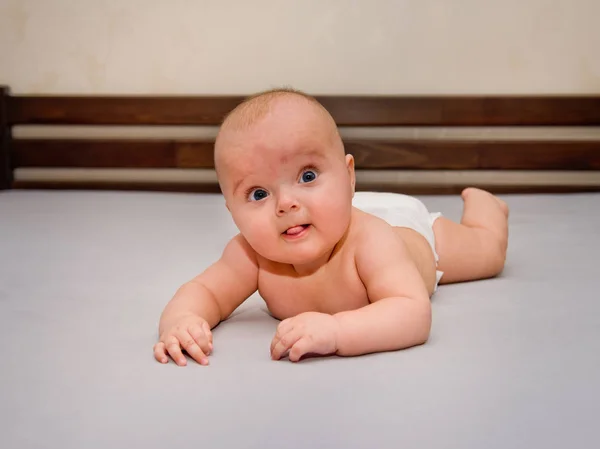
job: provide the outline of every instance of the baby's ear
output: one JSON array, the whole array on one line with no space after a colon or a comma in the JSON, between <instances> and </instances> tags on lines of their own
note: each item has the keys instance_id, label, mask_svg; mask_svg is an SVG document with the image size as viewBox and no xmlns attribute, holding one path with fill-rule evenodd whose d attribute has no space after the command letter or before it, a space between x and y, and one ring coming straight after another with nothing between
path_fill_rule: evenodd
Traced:
<instances>
[{"instance_id":1,"label":"baby's ear","mask_svg":"<svg viewBox=\"0 0 600 449\"><path fill-rule=\"evenodd\" d=\"M352 155L348 153L345 157L348 171L350 178L353 195L354 195L355 189L355 170L354 159Z\"/></svg>"}]
</instances>

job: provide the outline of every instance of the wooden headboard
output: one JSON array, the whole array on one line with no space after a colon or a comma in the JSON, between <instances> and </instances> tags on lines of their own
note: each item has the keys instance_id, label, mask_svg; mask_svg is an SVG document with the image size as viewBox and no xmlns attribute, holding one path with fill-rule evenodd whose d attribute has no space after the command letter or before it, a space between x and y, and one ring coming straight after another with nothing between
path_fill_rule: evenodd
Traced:
<instances>
[{"instance_id":1,"label":"wooden headboard","mask_svg":"<svg viewBox=\"0 0 600 449\"><path fill-rule=\"evenodd\" d=\"M213 169L213 139L165 138L13 138L14 126L46 125L137 126L194 126L219 125L224 115L244 99L239 96L61 96L11 95L8 87L0 87L0 188L159 190L209 192L219 192L216 180L193 182L175 182L160 180L103 180L82 178L77 180L19 179L16 170L31 168L140 169ZM495 192L555 192L600 191L600 138L574 139L500 139L376 138L344 138L345 150L355 156L357 172L370 172L370 179L357 177L357 189L397 191L413 194L423 193L454 193L469 185L476 185ZM524 127L581 127L600 126L600 96L317 96L318 100L329 110L340 127ZM474 181L455 173L480 175ZM400 171L405 177L394 175Z\"/></svg>"}]
</instances>

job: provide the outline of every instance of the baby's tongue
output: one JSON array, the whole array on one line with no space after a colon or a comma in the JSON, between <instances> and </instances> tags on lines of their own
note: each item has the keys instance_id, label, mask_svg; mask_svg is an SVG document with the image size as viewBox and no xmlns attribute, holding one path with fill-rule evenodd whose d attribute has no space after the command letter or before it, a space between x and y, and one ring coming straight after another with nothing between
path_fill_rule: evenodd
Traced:
<instances>
[{"instance_id":1,"label":"baby's tongue","mask_svg":"<svg viewBox=\"0 0 600 449\"><path fill-rule=\"evenodd\" d=\"M302 226L297 226L290 228L285 232L289 235L294 235L299 233L305 228Z\"/></svg>"}]
</instances>

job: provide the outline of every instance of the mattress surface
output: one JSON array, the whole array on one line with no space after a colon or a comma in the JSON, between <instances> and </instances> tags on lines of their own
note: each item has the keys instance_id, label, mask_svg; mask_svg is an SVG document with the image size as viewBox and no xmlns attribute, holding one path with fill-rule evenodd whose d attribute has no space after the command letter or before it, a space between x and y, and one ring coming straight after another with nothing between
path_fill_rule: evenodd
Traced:
<instances>
[{"instance_id":1,"label":"mattress surface","mask_svg":"<svg viewBox=\"0 0 600 449\"><path fill-rule=\"evenodd\" d=\"M598 447L600 407L600 298L598 292L600 240L600 194L502 196L511 207L509 255L505 273L496 279L440 287L432 299L433 325L429 343L408 350L350 358L332 357L308 359L296 364L269 359L269 346L278 322L269 315L261 299L255 294L214 331L214 353L209 367L162 365L152 355L160 312L178 287L213 262L236 230L219 195L143 193L0 191L0 430L3 448L148 448L183 447L298 448L321 447L360 448L531 448ZM432 212L440 211L449 218L459 220L463 204L458 196L420 197Z\"/></svg>"}]
</instances>

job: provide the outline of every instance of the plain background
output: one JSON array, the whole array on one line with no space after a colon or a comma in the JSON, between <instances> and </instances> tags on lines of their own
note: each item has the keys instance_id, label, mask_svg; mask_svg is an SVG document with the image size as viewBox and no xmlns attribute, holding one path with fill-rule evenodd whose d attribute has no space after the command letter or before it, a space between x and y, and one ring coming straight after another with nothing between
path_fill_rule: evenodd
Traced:
<instances>
[{"instance_id":1,"label":"plain background","mask_svg":"<svg viewBox=\"0 0 600 449\"><path fill-rule=\"evenodd\" d=\"M0 0L0 83L9 85L14 93L200 93L245 94L286 84L314 93L374 93L393 94L416 93L600 93L600 2L596 0L451 0L253 0L176 0L151 2L144 0Z\"/></svg>"}]
</instances>

